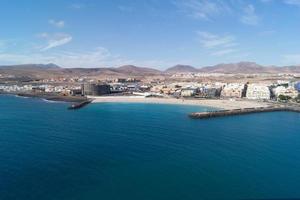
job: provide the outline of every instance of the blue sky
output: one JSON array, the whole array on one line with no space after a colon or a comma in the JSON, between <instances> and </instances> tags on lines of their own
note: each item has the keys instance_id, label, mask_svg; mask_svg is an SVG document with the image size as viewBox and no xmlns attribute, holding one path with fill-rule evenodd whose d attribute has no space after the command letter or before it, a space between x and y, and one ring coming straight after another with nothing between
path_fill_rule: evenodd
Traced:
<instances>
[{"instance_id":1,"label":"blue sky","mask_svg":"<svg viewBox=\"0 0 300 200\"><path fill-rule=\"evenodd\" d=\"M46 0L42 1L30 0L25 1L13 0L0 0L0 65L9 64L40 63L55 63L64 67L112 67L128 64L164 69L176 64L187 64L198 67L224 63L243 61L253 61L265 65L289 65L300 64L300 0L159 0L80 0L76 1L68 0Z\"/></svg>"}]
</instances>

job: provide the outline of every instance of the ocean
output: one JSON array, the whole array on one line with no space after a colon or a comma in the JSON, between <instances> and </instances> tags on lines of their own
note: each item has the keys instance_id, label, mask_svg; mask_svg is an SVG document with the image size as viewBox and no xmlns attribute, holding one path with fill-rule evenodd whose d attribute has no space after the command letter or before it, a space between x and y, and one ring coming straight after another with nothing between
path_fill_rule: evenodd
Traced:
<instances>
[{"instance_id":1,"label":"ocean","mask_svg":"<svg viewBox=\"0 0 300 200\"><path fill-rule=\"evenodd\" d=\"M209 108L195 106L115 103L91 104L79 110L66 110L69 104L48 102L42 100L29 98L20 98L13 96L0 96L0 200L7 200L120 200L169 200L230 199L273 199L300 198L300 114L285 112L264 113L218 118L206 120L193 120L186 115L191 112L210 110Z\"/></svg>"}]
</instances>

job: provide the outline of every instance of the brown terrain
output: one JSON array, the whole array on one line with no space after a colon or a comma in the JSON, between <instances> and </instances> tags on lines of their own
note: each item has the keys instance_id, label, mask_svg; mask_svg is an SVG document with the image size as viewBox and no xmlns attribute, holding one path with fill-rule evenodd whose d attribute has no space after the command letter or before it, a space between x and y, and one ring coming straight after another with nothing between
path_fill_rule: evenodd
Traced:
<instances>
[{"instance_id":1,"label":"brown terrain","mask_svg":"<svg viewBox=\"0 0 300 200\"><path fill-rule=\"evenodd\" d=\"M194 73L212 73L235 74L247 74L251 75L258 74L266 74L295 73L300 73L300 66L285 66L281 67L273 66L264 66L257 64L253 62L241 62L237 63L225 64L220 64L213 66L198 68L186 65L177 65L166 70L162 71L155 69L150 68L140 67L129 65L113 68L62 68L54 64L34 64L20 65L4 66L0 66L0 74L2 77L10 75L12 78L23 79L40 79L47 78L70 77L78 77L107 78L120 78L124 77L145 78L159 78L170 77L170 75L177 73L189 72Z\"/></svg>"}]
</instances>

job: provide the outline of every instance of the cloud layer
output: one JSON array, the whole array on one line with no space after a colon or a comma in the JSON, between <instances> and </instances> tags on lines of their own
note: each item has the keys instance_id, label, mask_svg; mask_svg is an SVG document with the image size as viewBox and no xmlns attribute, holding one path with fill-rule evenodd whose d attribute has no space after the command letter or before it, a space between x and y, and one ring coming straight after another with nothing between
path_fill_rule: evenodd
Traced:
<instances>
[{"instance_id":1,"label":"cloud layer","mask_svg":"<svg viewBox=\"0 0 300 200\"><path fill-rule=\"evenodd\" d=\"M50 49L64 45L72 41L72 39L73 39L71 35L64 33L57 33L52 35L47 33L42 33L38 35L41 38L46 40L47 41L47 45L45 47L41 48L41 51L46 51Z\"/></svg>"}]
</instances>

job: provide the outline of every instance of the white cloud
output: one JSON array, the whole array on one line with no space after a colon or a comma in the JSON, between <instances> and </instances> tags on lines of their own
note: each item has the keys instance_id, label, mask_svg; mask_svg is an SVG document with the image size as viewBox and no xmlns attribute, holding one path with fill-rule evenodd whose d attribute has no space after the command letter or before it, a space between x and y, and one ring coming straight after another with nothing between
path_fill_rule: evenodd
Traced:
<instances>
[{"instance_id":1,"label":"white cloud","mask_svg":"<svg viewBox=\"0 0 300 200\"><path fill-rule=\"evenodd\" d=\"M236 49L235 47L239 45L236 41L235 37L231 35L225 34L227 35L218 35L207 32L199 31L201 32L197 32L199 39L199 41L201 45L205 50L209 52L209 55L214 56L222 56L234 53L238 51L237 47Z\"/></svg>"},{"instance_id":2,"label":"white cloud","mask_svg":"<svg viewBox=\"0 0 300 200\"><path fill-rule=\"evenodd\" d=\"M300 0L284 0L284 3L291 5L300 6Z\"/></svg>"},{"instance_id":3,"label":"white cloud","mask_svg":"<svg viewBox=\"0 0 300 200\"><path fill-rule=\"evenodd\" d=\"M170 61L162 60L136 60L125 58L117 54L113 54L107 49L102 47L98 47L91 51L66 51L44 52L39 52L31 53L33 52L21 53L0 53L0 64L17 64L40 63L54 63L62 67L71 68L84 68L107 67L116 67L124 65L134 65L146 67L159 68L161 69L167 67L172 66L179 63L186 63L189 61L184 61L174 60Z\"/></svg>"},{"instance_id":4,"label":"white cloud","mask_svg":"<svg viewBox=\"0 0 300 200\"><path fill-rule=\"evenodd\" d=\"M53 48L64 45L72 41L72 36L68 34L64 33L59 33L51 35L52 34L44 33L40 33L42 34L38 34L38 37L42 38L47 40L47 46L46 46L42 48L41 47L41 51L46 51Z\"/></svg>"},{"instance_id":5,"label":"white cloud","mask_svg":"<svg viewBox=\"0 0 300 200\"><path fill-rule=\"evenodd\" d=\"M280 0L280 2L284 3L289 5L298 6L300 7L300 0ZM275 0L259 0L263 3L266 3L275 2Z\"/></svg>"},{"instance_id":6,"label":"white cloud","mask_svg":"<svg viewBox=\"0 0 300 200\"><path fill-rule=\"evenodd\" d=\"M209 0L184 0L182 1L176 1L175 3L179 9L187 14L187 15L198 19L209 20L214 17L214 16L223 14L230 11L229 5L228 7L227 4L221 0L217 0L213 2Z\"/></svg>"},{"instance_id":7,"label":"white cloud","mask_svg":"<svg viewBox=\"0 0 300 200\"><path fill-rule=\"evenodd\" d=\"M65 26L65 22L62 20L58 20L58 21L51 19L47 22L50 22L48 23L58 28L63 28Z\"/></svg>"},{"instance_id":8,"label":"white cloud","mask_svg":"<svg viewBox=\"0 0 300 200\"><path fill-rule=\"evenodd\" d=\"M3 54L0 53L0 61L3 63L19 64L38 63L55 63L61 66L66 67L103 67L125 62L125 60L122 60L119 56L115 56L110 53L107 49L101 47L97 47L94 51L79 52L65 51L59 51L51 53L46 53L42 52L32 53L31 52L27 53L11 54L7 53Z\"/></svg>"},{"instance_id":9,"label":"white cloud","mask_svg":"<svg viewBox=\"0 0 300 200\"><path fill-rule=\"evenodd\" d=\"M255 7L252 5L251 4L247 5L244 9L244 15L240 18L242 19L240 19L242 23L249 25L257 25L259 22L259 18L256 14Z\"/></svg>"},{"instance_id":10,"label":"white cloud","mask_svg":"<svg viewBox=\"0 0 300 200\"><path fill-rule=\"evenodd\" d=\"M237 44L234 37L230 35L221 36L217 35L207 32L200 31L199 33L198 31L198 35L200 38L199 40L202 46L202 47L207 48L220 48L236 46Z\"/></svg>"}]
</instances>

